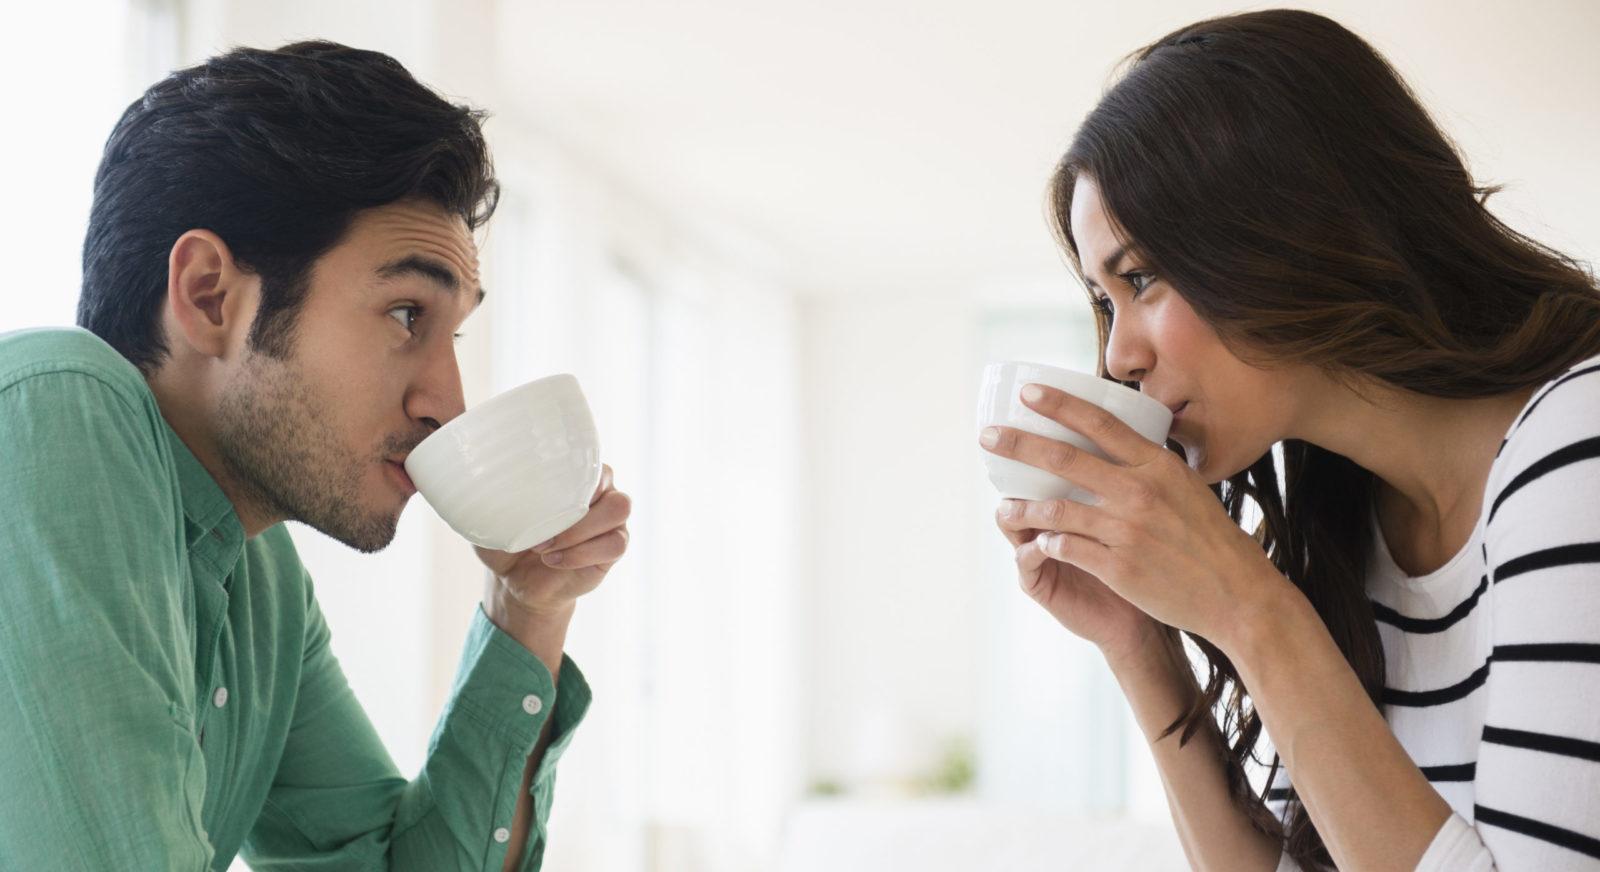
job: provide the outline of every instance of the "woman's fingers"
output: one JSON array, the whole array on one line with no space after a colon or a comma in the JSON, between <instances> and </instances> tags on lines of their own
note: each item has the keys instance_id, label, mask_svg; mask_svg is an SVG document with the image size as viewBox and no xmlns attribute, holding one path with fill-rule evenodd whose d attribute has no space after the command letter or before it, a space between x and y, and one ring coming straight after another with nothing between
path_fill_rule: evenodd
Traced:
<instances>
[{"instance_id":1,"label":"woman's fingers","mask_svg":"<svg viewBox=\"0 0 1600 872\"><path fill-rule=\"evenodd\" d=\"M1014 546L1032 540L1032 533L1039 531L1053 531L1077 534L1105 541L1107 536L1114 536L1119 524L1105 514L1103 510L1070 500L1039 500L1005 499L999 507L996 516L996 523Z\"/></svg>"},{"instance_id":2,"label":"woman's fingers","mask_svg":"<svg viewBox=\"0 0 1600 872\"><path fill-rule=\"evenodd\" d=\"M1044 532L1033 542L1045 556L1077 567L1099 578L1104 578L1112 554L1107 546L1093 539L1071 533Z\"/></svg>"},{"instance_id":3,"label":"woman's fingers","mask_svg":"<svg viewBox=\"0 0 1600 872\"><path fill-rule=\"evenodd\" d=\"M1026 576L1036 575L1041 567L1050 559L1039 547L1038 541L1034 539L1019 545L1015 551L1017 567Z\"/></svg>"},{"instance_id":4,"label":"woman's fingers","mask_svg":"<svg viewBox=\"0 0 1600 872\"><path fill-rule=\"evenodd\" d=\"M1007 426L994 426L986 429L980 436L980 442L988 451L1041 469L1100 495L1117 492L1119 486L1127 481L1127 469L1068 443Z\"/></svg>"},{"instance_id":5,"label":"woman's fingers","mask_svg":"<svg viewBox=\"0 0 1600 872\"><path fill-rule=\"evenodd\" d=\"M1040 588L1043 575L1042 570L1049 558L1043 554L1038 545L1037 540L1022 543L1015 551L1020 586L1031 598L1040 599Z\"/></svg>"},{"instance_id":6,"label":"woman's fingers","mask_svg":"<svg viewBox=\"0 0 1600 872\"><path fill-rule=\"evenodd\" d=\"M1029 529L1011 525L1008 519L997 510L996 517L997 525L1010 544L1014 546L1019 546L1029 541L1037 534L1036 530Z\"/></svg>"},{"instance_id":7,"label":"woman's fingers","mask_svg":"<svg viewBox=\"0 0 1600 872\"><path fill-rule=\"evenodd\" d=\"M1085 399L1047 385L1029 384L1021 391L1021 398L1031 409L1073 431L1084 435L1096 444L1107 456L1130 466L1140 466L1168 453L1164 447L1147 439L1112 412Z\"/></svg>"},{"instance_id":8,"label":"woman's fingers","mask_svg":"<svg viewBox=\"0 0 1600 872\"><path fill-rule=\"evenodd\" d=\"M533 549L537 553L544 554L569 548L623 526L631 515L631 499L624 492L612 490L601 497L578 523L546 543L542 543Z\"/></svg>"}]
</instances>

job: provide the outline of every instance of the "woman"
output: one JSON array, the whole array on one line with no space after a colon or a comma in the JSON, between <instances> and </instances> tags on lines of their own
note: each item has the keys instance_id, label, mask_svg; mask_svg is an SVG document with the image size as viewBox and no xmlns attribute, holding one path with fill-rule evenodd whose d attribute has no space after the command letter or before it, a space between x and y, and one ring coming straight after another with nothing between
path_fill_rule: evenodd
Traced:
<instances>
[{"instance_id":1,"label":"woman","mask_svg":"<svg viewBox=\"0 0 1600 872\"><path fill-rule=\"evenodd\" d=\"M1099 494L1100 503L1005 501L997 521L1014 546L1023 587L1068 629L1100 647L1151 743L1187 855L1197 869L1563 870L1600 870L1600 290L1584 267L1499 223L1448 141L1389 65L1362 39L1315 13L1277 10L1219 18L1186 27L1145 48L1084 122L1052 180L1053 221L1098 313L1102 376L1139 389L1178 411L1167 448L1153 444L1092 406L1044 388L1031 407L1093 438L1116 463L1006 427L984 431L985 448L1061 474ZM1273 751L1265 792L1253 790L1244 770L1265 732ZM1177 631L1187 631L1210 665L1200 687ZM1263 516L1252 537L1238 525L1246 497ZM1271 448L1282 442L1282 491Z\"/></svg>"}]
</instances>

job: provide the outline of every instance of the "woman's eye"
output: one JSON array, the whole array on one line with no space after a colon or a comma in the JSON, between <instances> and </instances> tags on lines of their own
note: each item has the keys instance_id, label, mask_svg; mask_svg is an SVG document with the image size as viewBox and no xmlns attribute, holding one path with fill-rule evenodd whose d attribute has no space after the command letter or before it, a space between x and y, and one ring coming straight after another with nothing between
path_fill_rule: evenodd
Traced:
<instances>
[{"instance_id":1,"label":"woman's eye","mask_svg":"<svg viewBox=\"0 0 1600 872\"><path fill-rule=\"evenodd\" d=\"M1132 271L1117 275L1134 290L1129 300L1135 299L1154 282L1156 277L1152 273L1140 271ZM1108 296L1096 296L1094 300L1094 306L1109 318L1114 314L1114 306Z\"/></svg>"},{"instance_id":2,"label":"woman's eye","mask_svg":"<svg viewBox=\"0 0 1600 872\"><path fill-rule=\"evenodd\" d=\"M412 305L394 307L387 313L409 332L414 333L414 321L421 316L423 307ZM398 317L395 313L401 313Z\"/></svg>"},{"instance_id":3,"label":"woman's eye","mask_svg":"<svg viewBox=\"0 0 1600 872\"><path fill-rule=\"evenodd\" d=\"M1135 296L1147 288L1155 281L1155 277L1152 273L1137 271L1127 272L1119 275L1123 279L1134 289Z\"/></svg>"}]
</instances>

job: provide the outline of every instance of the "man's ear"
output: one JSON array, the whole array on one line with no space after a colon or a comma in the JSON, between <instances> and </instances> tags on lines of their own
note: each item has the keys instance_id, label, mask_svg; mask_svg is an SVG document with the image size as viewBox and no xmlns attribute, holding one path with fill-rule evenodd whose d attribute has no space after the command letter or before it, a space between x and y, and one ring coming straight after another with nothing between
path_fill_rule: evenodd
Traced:
<instances>
[{"instance_id":1,"label":"man's ear","mask_svg":"<svg viewBox=\"0 0 1600 872\"><path fill-rule=\"evenodd\" d=\"M168 283L164 316L169 342L188 346L204 356L223 358L232 350L243 346L256 311L260 279L238 266L225 242L210 230L192 229L182 234L173 245L169 255Z\"/></svg>"}]
</instances>

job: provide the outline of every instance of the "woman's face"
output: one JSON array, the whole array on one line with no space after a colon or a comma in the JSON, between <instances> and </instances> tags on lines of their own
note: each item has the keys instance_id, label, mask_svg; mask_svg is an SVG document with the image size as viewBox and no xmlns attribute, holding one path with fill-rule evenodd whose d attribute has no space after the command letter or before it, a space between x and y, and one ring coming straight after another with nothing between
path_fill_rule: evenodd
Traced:
<instances>
[{"instance_id":1,"label":"woman's face","mask_svg":"<svg viewBox=\"0 0 1600 872\"><path fill-rule=\"evenodd\" d=\"M1249 366L1227 350L1213 329L1193 311L1177 290L1150 272L1138 251L1123 248L1092 177L1080 173L1075 184L1070 217L1072 234L1090 291L1115 313L1105 355L1108 372L1118 380L1139 382L1141 391L1171 408L1187 403L1175 418L1170 437L1184 448L1190 466L1210 485L1227 479L1260 458L1287 430L1295 401L1304 399L1305 376L1290 368L1269 371Z\"/></svg>"}]
</instances>

